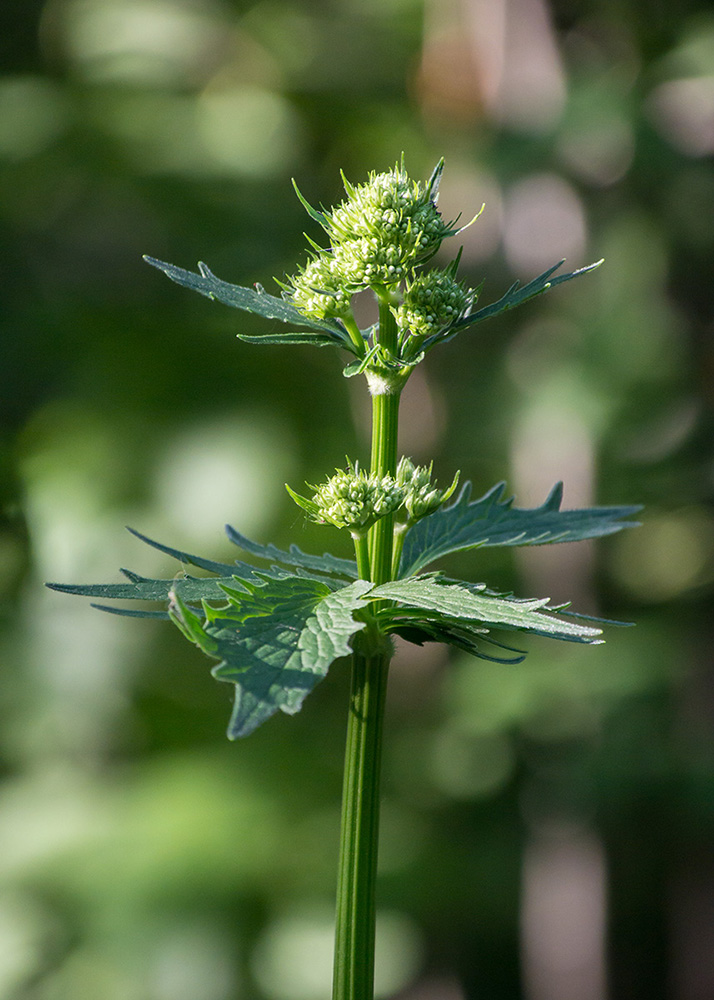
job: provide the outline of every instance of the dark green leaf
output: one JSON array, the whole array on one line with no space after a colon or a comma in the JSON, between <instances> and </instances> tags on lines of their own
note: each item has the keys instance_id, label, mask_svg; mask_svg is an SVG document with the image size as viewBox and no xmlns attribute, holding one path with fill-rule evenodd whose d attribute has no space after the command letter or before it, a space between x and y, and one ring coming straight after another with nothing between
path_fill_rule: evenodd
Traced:
<instances>
[{"instance_id":1,"label":"dark green leaf","mask_svg":"<svg viewBox=\"0 0 714 1000\"><path fill-rule=\"evenodd\" d=\"M345 578L354 579L358 578L356 561L339 558L328 553L318 556L303 553L295 544L291 545L289 551L280 550L272 544L262 545L252 541L244 536L228 524L225 530L229 539L245 552L266 560L277 562L282 564L335 575Z\"/></svg>"},{"instance_id":2,"label":"dark green leaf","mask_svg":"<svg viewBox=\"0 0 714 1000\"><path fill-rule=\"evenodd\" d=\"M50 583L46 585L49 589L73 595L98 598L104 600L124 600L167 601L172 589L181 595L183 600L191 603L206 600L225 599L225 592L221 589L221 585L240 586L242 581L237 577L214 577L198 578L187 576L179 576L173 579L166 580L139 578L135 582L108 584L68 584ZM260 582L259 578L252 574L250 578Z\"/></svg>"},{"instance_id":3,"label":"dark green leaf","mask_svg":"<svg viewBox=\"0 0 714 1000\"><path fill-rule=\"evenodd\" d=\"M173 557L183 564L195 566L216 575L208 577L197 577L181 574L169 579L154 579L145 577L126 569L120 570L129 582L105 584L73 584L47 583L49 589L74 595L110 600L168 601L170 592L174 592L186 603L199 604L203 601L225 601L225 587L244 588L247 583L263 586L269 578L279 580L301 578L317 580L331 590L339 589L343 584L358 575L354 561L339 559L327 553L322 556L313 556L303 553L295 546L291 546L290 552L284 552L272 545L263 546L248 539L231 528L227 528L229 539L254 556L271 561L272 565L260 570L243 562L225 563L200 557L155 541L130 528L131 533L150 546ZM99 610L132 617L168 618L167 613L162 611L141 611L95 604ZM275 563L281 563L295 569L287 569ZM319 572L318 577L309 571Z\"/></svg>"},{"instance_id":4,"label":"dark green leaf","mask_svg":"<svg viewBox=\"0 0 714 1000\"><path fill-rule=\"evenodd\" d=\"M520 287L520 282L516 281L498 301L469 314L453 325L446 336L435 338L445 343L462 330L466 328L517 306L561 283L568 281L576 277L590 272L602 264L601 260L572 272L552 277L554 273L565 261L561 260L524 286ZM424 345L427 349L432 344L428 340Z\"/></svg>"},{"instance_id":5,"label":"dark green leaf","mask_svg":"<svg viewBox=\"0 0 714 1000\"><path fill-rule=\"evenodd\" d=\"M429 641L438 642L454 646L478 658L494 662L513 664L521 663L526 657L526 653L497 641L484 629L470 628L465 624L448 626L443 623L423 621L417 626L407 620L406 624L399 624L399 616L395 615L391 630L408 641L420 645ZM501 656L486 652L484 648L486 644L516 653L516 656Z\"/></svg>"},{"instance_id":6,"label":"dark green leaf","mask_svg":"<svg viewBox=\"0 0 714 1000\"><path fill-rule=\"evenodd\" d=\"M227 305L268 318L322 332L320 343L326 343L328 339L334 344L350 347L352 342L342 326L336 322L321 321L306 317L284 298L269 295L260 285L250 288L234 285L217 278L204 263L199 262L199 274L178 267L145 255L146 262L163 271L174 282ZM287 341L276 340L273 335L267 334L273 343L297 343L294 333L289 333ZM265 339L256 336L256 341ZM312 342L308 337L306 343Z\"/></svg>"},{"instance_id":7,"label":"dark green leaf","mask_svg":"<svg viewBox=\"0 0 714 1000\"><path fill-rule=\"evenodd\" d=\"M138 618L143 618L166 621L170 620L170 616L167 611L152 611L97 604L93 603L91 606L96 609L119 616Z\"/></svg>"},{"instance_id":8,"label":"dark green leaf","mask_svg":"<svg viewBox=\"0 0 714 1000\"><path fill-rule=\"evenodd\" d=\"M271 581L246 595L224 588L231 605L218 610L207 607L205 625L183 602L177 593L170 607L170 614L179 628L208 654L222 662L212 671L216 678L236 684L235 703L228 731L229 738L234 739L247 735L279 710L292 714L298 711L307 695L325 675L333 660L352 652L348 641L365 624L354 619L353 612L365 606L364 594L373 586L368 582L359 580L335 592L317 581L294 577L280 581Z\"/></svg>"},{"instance_id":9,"label":"dark green leaf","mask_svg":"<svg viewBox=\"0 0 714 1000\"><path fill-rule=\"evenodd\" d=\"M424 518L409 530L406 536L400 569L400 577L412 575L446 554L482 546L507 546L536 545L579 540L607 535L637 523L622 521L640 511L640 506L599 507L561 511L562 485L557 483L542 506L531 509L514 508L512 496L501 500L506 484L499 483L479 499L470 502L471 484L466 482L454 503Z\"/></svg>"},{"instance_id":10,"label":"dark green leaf","mask_svg":"<svg viewBox=\"0 0 714 1000\"><path fill-rule=\"evenodd\" d=\"M237 571L235 567L239 567L238 572L245 571L251 574L251 568L244 564L219 562L185 552L158 542L129 527L128 531L146 544L174 558L184 564L192 565L220 576L231 576ZM130 571L121 571L128 575Z\"/></svg>"}]
</instances>

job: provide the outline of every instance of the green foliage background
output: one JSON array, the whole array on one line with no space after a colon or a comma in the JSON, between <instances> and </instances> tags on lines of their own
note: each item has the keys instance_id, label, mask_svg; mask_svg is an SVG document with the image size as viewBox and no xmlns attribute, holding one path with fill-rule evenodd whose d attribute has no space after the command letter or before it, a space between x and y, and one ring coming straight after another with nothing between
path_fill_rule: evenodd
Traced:
<instances>
[{"instance_id":1,"label":"green foliage background","mask_svg":"<svg viewBox=\"0 0 714 1000\"><path fill-rule=\"evenodd\" d=\"M487 210L465 237L463 272L488 301L566 255L569 269L606 257L601 269L430 354L404 396L404 451L448 482L459 467L480 493L506 477L523 506L542 502L555 479L565 479L565 506L645 502L644 527L597 543L538 551L468 553L449 571L524 595L575 600L578 610L638 621L595 650L537 641L524 665L508 667L406 647L394 663L387 731L382 863L381 994L409 1000L556 1000L604 995L600 954L607 954L608 997L695 1000L712 995L714 771L711 588L714 570L712 415L714 15L703 0L667 5L413 2L238 3L225 0L5 0L0 17L1 432L2 782L0 789L0 997L10 1000L322 1000L329 964L347 681L338 663L295 718L277 718L240 745L224 740L231 691L209 677L208 664L167 625L111 618L42 588L42 580L106 581L120 564L156 576L176 568L121 529L124 523L181 548L227 559L224 521L257 539L319 552L340 543L338 534L303 521L281 486L313 481L367 448L364 386L344 381L334 352L240 344L235 331L262 332L265 324L177 288L140 261L144 252L192 269L199 258L229 282L271 284L304 259L303 229L320 238L293 194L291 175L312 204L340 198L339 167L354 181L404 155L412 175L426 177L441 154L447 157L441 198L445 217ZM570 919L556 893L571 889Z\"/></svg>"}]
</instances>

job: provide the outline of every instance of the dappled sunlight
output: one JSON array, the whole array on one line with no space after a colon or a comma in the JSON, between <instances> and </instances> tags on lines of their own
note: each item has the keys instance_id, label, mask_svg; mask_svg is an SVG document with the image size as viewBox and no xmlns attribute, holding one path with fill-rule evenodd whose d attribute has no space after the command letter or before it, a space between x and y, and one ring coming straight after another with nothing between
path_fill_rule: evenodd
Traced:
<instances>
[{"instance_id":1,"label":"dappled sunlight","mask_svg":"<svg viewBox=\"0 0 714 1000\"><path fill-rule=\"evenodd\" d=\"M189 4L167 0L51 0L45 15L45 42L49 47L62 49L84 77L94 82L121 82L135 85L166 86L196 81L215 62L217 54L227 54L226 31L230 23L219 3L204 2Z\"/></svg>"},{"instance_id":2,"label":"dappled sunlight","mask_svg":"<svg viewBox=\"0 0 714 1000\"><path fill-rule=\"evenodd\" d=\"M286 174L296 159L299 124L296 114L286 99L279 94L255 87L237 86L209 87L200 96L198 106L197 127L208 154L216 165L216 169L223 168L230 174L260 177Z\"/></svg>"},{"instance_id":3,"label":"dappled sunlight","mask_svg":"<svg viewBox=\"0 0 714 1000\"><path fill-rule=\"evenodd\" d=\"M691 156L705 156L714 153L714 74L707 76L670 81L660 84L650 95L649 105L653 119L667 138L683 152Z\"/></svg>"},{"instance_id":4,"label":"dappled sunlight","mask_svg":"<svg viewBox=\"0 0 714 1000\"><path fill-rule=\"evenodd\" d=\"M528 133L541 133L553 127L563 109L565 98L565 79L547 8L541 0L475 0L469 4L446 0L428 0L425 12L425 40L419 83L424 110L428 116L446 115L457 121L477 120L484 113L498 123Z\"/></svg>"}]
</instances>

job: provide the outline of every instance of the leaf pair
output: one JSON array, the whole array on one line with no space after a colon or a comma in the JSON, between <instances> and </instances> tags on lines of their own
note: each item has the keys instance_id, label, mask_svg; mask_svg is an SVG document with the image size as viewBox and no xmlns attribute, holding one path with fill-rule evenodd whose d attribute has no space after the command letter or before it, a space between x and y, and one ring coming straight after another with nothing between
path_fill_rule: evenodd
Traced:
<instances>
[{"instance_id":1,"label":"leaf pair","mask_svg":"<svg viewBox=\"0 0 714 1000\"><path fill-rule=\"evenodd\" d=\"M247 736L279 710L294 715L337 658L351 654L351 639L371 621L384 633L394 632L454 644L478 656L492 657L482 651L481 642L503 646L489 635L493 629L528 632L571 641L591 643L599 641L601 629L565 621L545 612L548 600L524 601L478 592L474 588L437 577L416 577L379 586L361 579L336 590L316 579L291 576L238 587L218 583L226 602L217 608L203 601L203 619L173 590L169 593L169 616L188 639L220 663L211 671L215 678L235 684L235 704L227 732L230 739Z\"/></svg>"},{"instance_id":2,"label":"leaf pair","mask_svg":"<svg viewBox=\"0 0 714 1000\"><path fill-rule=\"evenodd\" d=\"M481 546L546 544L601 536L635 524L622 520L636 512L638 507L604 507L561 512L562 488L556 485L543 505L532 510L515 508L511 497L503 500L504 484L497 485L478 500L470 501L471 483L466 483L456 501L421 520L407 532L399 579L376 587L370 581L358 580L355 562L326 553L321 556L304 553L295 545L286 550L256 543L229 527L228 538L244 552L267 563L261 570L243 561L223 563L160 544L134 531L135 536L187 566L195 567L213 575L200 577L184 574L173 579L157 580L123 569L126 582L115 584L47 584L51 589L106 600L127 599L168 603L168 610L135 610L101 604L95 606L115 614L172 620L190 640L220 662L212 674L237 685L235 706L229 729L230 738L246 735L277 711L296 712L335 659L351 652L350 641L371 621L377 632L398 634L414 642L436 641L448 643L485 659L505 659L487 651L491 646L518 654L511 661L523 659L523 654L493 636L493 632L521 631L564 640L591 643L599 641L600 629L559 618L546 600L520 600L488 591L485 585L450 580L440 575L418 575L423 568L444 555Z\"/></svg>"},{"instance_id":3,"label":"leaf pair","mask_svg":"<svg viewBox=\"0 0 714 1000\"><path fill-rule=\"evenodd\" d=\"M256 335L238 334L239 339L250 343L275 344L308 344L316 346L338 346L356 354L355 345L343 324L337 319L318 320L304 315L290 302L289 298L270 295L260 284L251 289L226 282L216 277L204 263L198 262L199 274L145 255L144 261L163 271L172 281L232 307L301 328L297 330ZM440 333L425 341L419 355L419 361L437 340L441 343L447 342L464 329L520 305L559 284L595 269L602 260L572 272L553 277L554 273L565 261L560 261L522 287L517 280L498 301L468 314L458 321L445 333ZM359 361L348 366L346 373L350 376L364 370L365 360L360 354ZM371 330L362 332L367 337Z\"/></svg>"}]
</instances>

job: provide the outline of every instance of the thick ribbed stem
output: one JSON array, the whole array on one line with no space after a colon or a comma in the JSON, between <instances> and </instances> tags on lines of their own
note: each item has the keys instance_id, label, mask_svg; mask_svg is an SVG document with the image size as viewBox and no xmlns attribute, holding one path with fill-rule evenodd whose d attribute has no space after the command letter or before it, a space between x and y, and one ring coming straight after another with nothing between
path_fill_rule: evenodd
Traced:
<instances>
[{"instance_id":1,"label":"thick ribbed stem","mask_svg":"<svg viewBox=\"0 0 714 1000\"><path fill-rule=\"evenodd\" d=\"M382 731L387 678L390 653L368 654L356 651L353 656L353 669L345 762L337 904L333 1000L373 1000L375 933L375 898L377 865Z\"/></svg>"},{"instance_id":2,"label":"thick ribbed stem","mask_svg":"<svg viewBox=\"0 0 714 1000\"><path fill-rule=\"evenodd\" d=\"M369 626L356 638L352 664L352 678L344 774L339 872L338 879L333 1000L372 1000L374 989L375 903L378 845L382 730L391 647L386 638ZM402 384L395 381L394 385L380 386L373 398L371 472L379 477L396 474L399 397ZM382 518L370 529L368 537L369 575L375 583L391 580L393 519L391 515ZM380 301L379 345L391 354L396 353L397 339L396 325L385 295ZM364 575L364 548L357 548L360 576Z\"/></svg>"}]
</instances>

